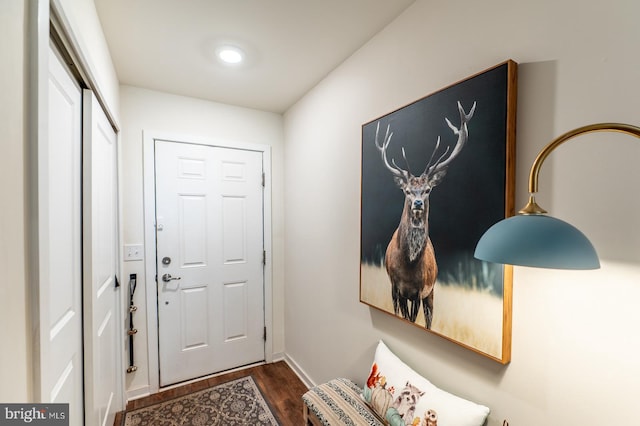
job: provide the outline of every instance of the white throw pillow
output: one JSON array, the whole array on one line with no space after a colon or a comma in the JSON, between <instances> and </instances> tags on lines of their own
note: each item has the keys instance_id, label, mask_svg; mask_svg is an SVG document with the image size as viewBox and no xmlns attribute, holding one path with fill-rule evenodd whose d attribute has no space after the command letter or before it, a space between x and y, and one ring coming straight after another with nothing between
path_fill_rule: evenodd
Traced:
<instances>
[{"instance_id":1,"label":"white throw pillow","mask_svg":"<svg viewBox=\"0 0 640 426\"><path fill-rule=\"evenodd\" d=\"M417 373L392 353L381 340L377 347L371 371L363 389L363 396L372 408L392 426L482 426L490 411L488 407L480 405L439 389L428 380Z\"/></svg>"}]
</instances>

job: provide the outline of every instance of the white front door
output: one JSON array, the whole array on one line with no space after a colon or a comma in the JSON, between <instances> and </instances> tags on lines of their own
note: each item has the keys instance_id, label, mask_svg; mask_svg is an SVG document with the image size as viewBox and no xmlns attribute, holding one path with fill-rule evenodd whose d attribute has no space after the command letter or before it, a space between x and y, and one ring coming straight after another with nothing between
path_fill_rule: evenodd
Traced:
<instances>
[{"instance_id":1,"label":"white front door","mask_svg":"<svg viewBox=\"0 0 640 426\"><path fill-rule=\"evenodd\" d=\"M85 370L85 425L100 426L113 425L115 413L121 409L122 343L119 338L119 330L123 328L123 322L120 316L119 302L120 293L116 287L117 257L117 154L116 135L101 107L90 91L84 90L84 137L83 144L84 198L83 202L84 260L84 321L85 341L84 348Z\"/></svg>"},{"instance_id":2,"label":"white front door","mask_svg":"<svg viewBox=\"0 0 640 426\"><path fill-rule=\"evenodd\" d=\"M82 145L82 99L80 87L71 76L52 48L49 53L48 105L48 144L43 149L40 168L42 172L39 183L42 216L40 230L43 243L40 257L41 300L43 304L40 309L42 323L40 357L41 384L39 402L69 403L69 425L76 426L83 424L83 381L82 324L82 197L81 189L82 167L81 149Z\"/></svg>"},{"instance_id":3,"label":"white front door","mask_svg":"<svg viewBox=\"0 0 640 426\"><path fill-rule=\"evenodd\" d=\"M155 141L158 324L160 384L164 386L259 361L265 360L264 325L264 290L263 173L261 152L164 141Z\"/></svg>"}]
</instances>

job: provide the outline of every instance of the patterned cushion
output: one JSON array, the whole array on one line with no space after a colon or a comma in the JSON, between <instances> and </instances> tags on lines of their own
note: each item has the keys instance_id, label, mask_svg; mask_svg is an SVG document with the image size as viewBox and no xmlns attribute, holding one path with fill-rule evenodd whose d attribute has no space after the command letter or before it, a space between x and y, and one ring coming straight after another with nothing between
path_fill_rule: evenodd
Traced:
<instances>
[{"instance_id":1,"label":"patterned cushion","mask_svg":"<svg viewBox=\"0 0 640 426\"><path fill-rule=\"evenodd\" d=\"M420 375L403 362L380 341L377 347L371 371L363 391L363 395L377 413L393 426L418 425L461 426L479 426L483 425L490 411L488 407L472 402L442 390Z\"/></svg>"},{"instance_id":2,"label":"patterned cushion","mask_svg":"<svg viewBox=\"0 0 640 426\"><path fill-rule=\"evenodd\" d=\"M315 387L311 389L303 395L303 401L313 414L326 426L336 426L340 425L357 426L363 425L380 426L385 425L368 407L366 403L361 396L362 389L349 380L343 378L339 378Z\"/></svg>"}]
</instances>

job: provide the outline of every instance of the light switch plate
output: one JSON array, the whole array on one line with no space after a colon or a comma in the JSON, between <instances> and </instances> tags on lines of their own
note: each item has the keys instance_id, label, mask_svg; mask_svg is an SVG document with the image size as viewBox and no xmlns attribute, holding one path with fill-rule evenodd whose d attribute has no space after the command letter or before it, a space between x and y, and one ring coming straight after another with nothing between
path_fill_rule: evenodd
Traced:
<instances>
[{"instance_id":1,"label":"light switch plate","mask_svg":"<svg viewBox=\"0 0 640 426\"><path fill-rule=\"evenodd\" d=\"M132 261L143 260L143 245L133 244L124 244L124 261Z\"/></svg>"}]
</instances>

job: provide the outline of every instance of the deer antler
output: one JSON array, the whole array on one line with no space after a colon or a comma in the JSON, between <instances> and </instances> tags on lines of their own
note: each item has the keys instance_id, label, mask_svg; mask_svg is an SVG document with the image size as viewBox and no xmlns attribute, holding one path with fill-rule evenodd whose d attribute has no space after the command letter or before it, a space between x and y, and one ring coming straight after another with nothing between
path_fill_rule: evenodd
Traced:
<instances>
[{"instance_id":1,"label":"deer antler","mask_svg":"<svg viewBox=\"0 0 640 426\"><path fill-rule=\"evenodd\" d=\"M427 165L426 175L433 175L447 168L452 161L457 157L464 146L468 138L468 129L467 124L473 116L476 107L476 103L475 101L469 113L466 114L460 102L458 100L458 108L460 115L460 128L456 128L446 117L445 120L447 124L458 137L458 139L450 155L445 159L448 149L438 159L432 166ZM438 150L439 143L439 138L433 153Z\"/></svg>"},{"instance_id":2,"label":"deer antler","mask_svg":"<svg viewBox=\"0 0 640 426\"><path fill-rule=\"evenodd\" d=\"M387 169L390 170L393 175L406 180L409 176L409 172L397 166L393 159L390 164L387 157L387 150L394 132L390 132L390 125L387 126L386 133L382 144L379 143L379 121L376 128L375 142L376 146L381 153L382 159ZM408 163L403 147L402 151L405 161Z\"/></svg>"}]
</instances>

